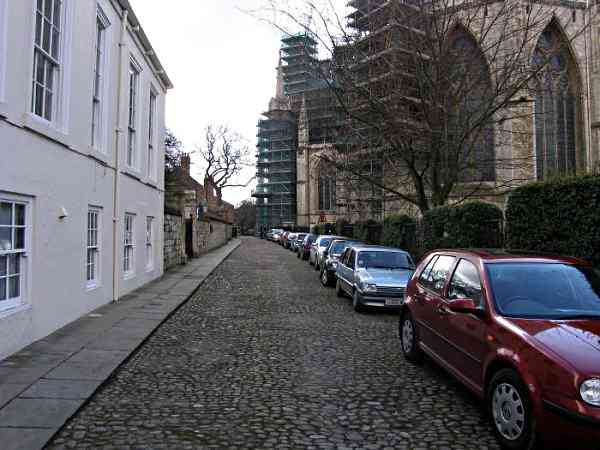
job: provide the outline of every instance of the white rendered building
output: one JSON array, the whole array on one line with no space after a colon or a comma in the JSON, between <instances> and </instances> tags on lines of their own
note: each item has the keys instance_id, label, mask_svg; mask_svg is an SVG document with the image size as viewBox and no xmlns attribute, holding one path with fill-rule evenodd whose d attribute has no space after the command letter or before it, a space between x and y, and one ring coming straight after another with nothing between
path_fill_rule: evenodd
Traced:
<instances>
[{"instance_id":1,"label":"white rendered building","mask_svg":"<svg viewBox=\"0 0 600 450\"><path fill-rule=\"evenodd\" d=\"M163 179L165 94L172 86L127 0L0 0L0 359L43 337L100 306L116 299L162 275L163 269L162 235L163 231L164 183Z\"/></svg>"}]
</instances>

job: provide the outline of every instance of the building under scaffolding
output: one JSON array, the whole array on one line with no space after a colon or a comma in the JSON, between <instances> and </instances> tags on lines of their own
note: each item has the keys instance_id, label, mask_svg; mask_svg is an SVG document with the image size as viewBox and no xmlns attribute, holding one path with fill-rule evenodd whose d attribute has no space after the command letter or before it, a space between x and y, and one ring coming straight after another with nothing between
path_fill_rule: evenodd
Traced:
<instances>
[{"instance_id":1,"label":"building under scaffolding","mask_svg":"<svg viewBox=\"0 0 600 450\"><path fill-rule=\"evenodd\" d=\"M318 59L317 42L307 33L284 36L282 41L278 71L276 96L270 102L269 109L258 122L257 165L257 173L258 185L253 195L257 200L257 229L262 230L279 227L293 227L297 225L297 165L298 143L298 123L301 113L308 117L307 140L309 144L323 144L333 141L335 133L334 96L331 90L332 81L329 76L329 63Z\"/></svg>"}]
</instances>

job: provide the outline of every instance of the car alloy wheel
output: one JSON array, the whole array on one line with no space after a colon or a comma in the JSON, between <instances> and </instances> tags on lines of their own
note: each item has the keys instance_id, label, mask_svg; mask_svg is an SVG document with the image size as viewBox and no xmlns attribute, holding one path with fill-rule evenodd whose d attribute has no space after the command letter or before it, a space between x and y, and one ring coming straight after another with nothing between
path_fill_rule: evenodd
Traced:
<instances>
[{"instance_id":1,"label":"car alloy wheel","mask_svg":"<svg viewBox=\"0 0 600 450\"><path fill-rule=\"evenodd\" d=\"M322 285L327 287L328 285L329 287L329 277L327 272L328 271L324 269L321 271L321 275L320 277Z\"/></svg>"},{"instance_id":2,"label":"car alloy wheel","mask_svg":"<svg viewBox=\"0 0 600 450\"><path fill-rule=\"evenodd\" d=\"M510 384L506 383L502 383L495 388L493 395L493 402L492 409L494 421L498 430L503 437L509 440L513 441L519 438L522 434L525 422L523 402L517 390Z\"/></svg>"},{"instance_id":3,"label":"car alloy wheel","mask_svg":"<svg viewBox=\"0 0 600 450\"><path fill-rule=\"evenodd\" d=\"M532 418L532 411L526 387L520 378L517 372L511 369L502 369L495 374L490 383L487 398L488 406L495 433L504 448L513 449L533 449L535 439L534 424Z\"/></svg>"},{"instance_id":4,"label":"car alloy wheel","mask_svg":"<svg viewBox=\"0 0 600 450\"><path fill-rule=\"evenodd\" d=\"M402 353L407 360L414 362L420 362L423 358L423 354L418 344L419 340L418 335L418 330L409 311L407 310L400 316L399 327L399 336L401 344Z\"/></svg>"}]
</instances>

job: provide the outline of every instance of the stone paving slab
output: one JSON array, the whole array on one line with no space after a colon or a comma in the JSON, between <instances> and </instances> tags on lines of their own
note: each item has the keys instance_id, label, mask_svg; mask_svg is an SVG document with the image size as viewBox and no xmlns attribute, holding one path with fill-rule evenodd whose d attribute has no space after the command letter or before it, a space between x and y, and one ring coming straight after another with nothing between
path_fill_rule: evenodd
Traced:
<instances>
[{"instance_id":1,"label":"stone paving slab","mask_svg":"<svg viewBox=\"0 0 600 450\"><path fill-rule=\"evenodd\" d=\"M3 450L12 450L33 449L42 448L54 434L54 429L29 429L7 428L0 428L0 440Z\"/></svg>"},{"instance_id":2,"label":"stone paving slab","mask_svg":"<svg viewBox=\"0 0 600 450\"><path fill-rule=\"evenodd\" d=\"M119 302L103 306L21 351L0 362L0 450L40 450L75 412L92 397L95 392L115 371L182 303L186 302L204 281L240 244L238 239L201 257L122 298Z\"/></svg>"}]
</instances>

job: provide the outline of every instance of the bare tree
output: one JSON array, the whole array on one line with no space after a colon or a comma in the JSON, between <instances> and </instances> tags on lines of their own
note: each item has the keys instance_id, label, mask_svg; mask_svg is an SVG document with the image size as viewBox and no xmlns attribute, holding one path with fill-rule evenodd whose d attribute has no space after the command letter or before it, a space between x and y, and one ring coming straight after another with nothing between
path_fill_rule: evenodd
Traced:
<instances>
[{"instance_id":1,"label":"bare tree","mask_svg":"<svg viewBox=\"0 0 600 450\"><path fill-rule=\"evenodd\" d=\"M247 167L251 166L250 157L251 153L250 148L242 136L223 125L208 125L205 131L205 142L204 146L198 147L197 152L203 159L205 167L205 177L209 179L214 185L219 199L222 199L222 190L226 188L237 187L247 187L254 178L250 178L246 183L240 183L237 181L243 170Z\"/></svg>"},{"instance_id":2,"label":"bare tree","mask_svg":"<svg viewBox=\"0 0 600 450\"><path fill-rule=\"evenodd\" d=\"M323 73L322 78L329 81L345 120L338 133L335 157L322 157L339 170L343 194L337 198L361 210L361 197L369 203L391 200L424 213L432 207L480 196L496 196L532 177L534 171L532 123L544 115L555 117L562 105L555 101L541 109L534 100L544 89L545 76L561 81L564 75L557 58L568 58L570 43L581 36L591 19L585 16L578 22L571 20L571 10L550 2L461 0L356 0L349 2L348 21L341 17L332 0L303 2L305 13L290 8L288 2L270 0L268 20L281 29L299 28L315 37L329 53L328 73ZM569 132L566 138L553 143L557 161L543 167L543 176L577 172L583 158L566 156L576 145L568 141ZM544 38L544 30L553 22L563 21L558 27L565 30L561 40ZM581 84L572 88L574 97L582 94ZM514 152L514 143L531 151ZM305 21L308 14L313 18L312 22Z\"/></svg>"}]
</instances>

